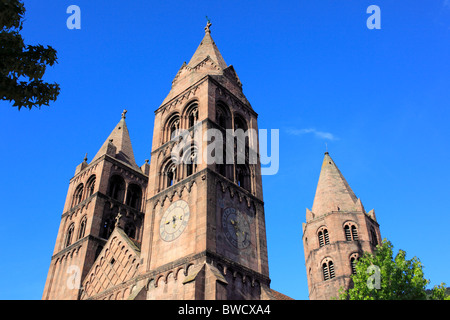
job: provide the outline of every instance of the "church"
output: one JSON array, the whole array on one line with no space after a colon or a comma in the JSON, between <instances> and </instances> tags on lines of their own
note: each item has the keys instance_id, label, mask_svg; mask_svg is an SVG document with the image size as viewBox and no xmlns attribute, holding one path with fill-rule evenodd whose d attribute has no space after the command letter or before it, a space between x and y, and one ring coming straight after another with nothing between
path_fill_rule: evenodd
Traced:
<instances>
[{"instance_id":1,"label":"church","mask_svg":"<svg viewBox=\"0 0 450 320\"><path fill-rule=\"evenodd\" d=\"M271 288L270 283L261 170L257 138L254 134L233 134L237 132L258 132L257 114L243 93L240 80L232 65L227 65L211 36L209 21L203 39L189 62L182 65L172 82L170 91L155 113L151 158L139 166L135 160L124 110L119 121L91 161L86 159L77 166L70 182L42 299L48 300L293 300L287 296ZM350 287L354 263L364 251L372 252L381 238L374 211L366 211L327 152L324 158L312 210L306 211L306 221L303 225L303 241L310 299L329 299L336 296L340 286ZM196 138L197 131L222 133L226 138L219 143ZM202 155L212 155L217 161L202 161Z\"/></svg>"}]
</instances>

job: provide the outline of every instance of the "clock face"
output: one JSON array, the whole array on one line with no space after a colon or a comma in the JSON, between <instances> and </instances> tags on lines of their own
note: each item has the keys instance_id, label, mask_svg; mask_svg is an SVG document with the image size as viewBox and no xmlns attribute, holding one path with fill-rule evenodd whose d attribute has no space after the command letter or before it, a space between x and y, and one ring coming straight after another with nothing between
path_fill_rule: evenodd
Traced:
<instances>
[{"instance_id":1,"label":"clock face","mask_svg":"<svg viewBox=\"0 0 450 320\"><path fill-rule=\"evenodd\" d=\"M160 234L161 238L165 241L172 241L179 237L186 227L189 219L190 214L189 210L189 206L187 202L183 200L178 200L170 205L168 209L165 212L161 220L160 225Z\"/></svg>"},{"instance_id":2,"label":"clock face","mask_svg":"<svg viewBox=\"0 0 450 320\"><path fill-rule=\"evenodd\" d=\"M249 224L243 213L234 208L230 207L224 210L222 217L222 228L226 238L230 243L230 244L239 249L247 248L250 244L250 229Z\"/></svg>"}]
</instances>

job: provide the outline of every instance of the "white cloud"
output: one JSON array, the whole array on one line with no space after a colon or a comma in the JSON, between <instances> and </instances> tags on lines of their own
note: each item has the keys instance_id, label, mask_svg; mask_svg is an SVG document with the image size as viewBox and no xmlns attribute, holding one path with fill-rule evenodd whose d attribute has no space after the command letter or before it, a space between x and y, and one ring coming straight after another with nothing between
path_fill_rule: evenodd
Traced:
<instances>
[{"instance_id":1,"label":"white cloud","mask_svg":"<svg viewBox=\"0 0 450 320\"><path fill-rule=\"evenodd\" d=\"M327 132L319 131L315 129L309 128L311 129L298 129L288 128L290 129L286 129L286 132L291 135L295 135L298 136L311 133L315 135L318 138L326 140L338 140L338 138L331 133Z\"/></svg>"}]
</instances>

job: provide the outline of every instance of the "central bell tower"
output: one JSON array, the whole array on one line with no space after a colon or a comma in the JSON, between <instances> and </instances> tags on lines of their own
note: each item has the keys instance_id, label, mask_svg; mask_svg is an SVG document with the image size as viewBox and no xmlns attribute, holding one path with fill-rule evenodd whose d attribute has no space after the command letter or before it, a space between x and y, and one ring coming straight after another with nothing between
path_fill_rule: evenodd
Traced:
<instances>
[{"instance_id":1,"label":"central bell tower","mask_svg":"<svg viewBox=\"0 0 450 320\"><path fill-rule=\"evenodd\" d=\"M211 36L210 23L208 21L203 39L189 62L182 65L172 83L172 88L160 107L156 110L146 202L146 209L142 243L140 272L145 281L146 299L271 299L261 173L257 137L257 115L243 93L241 83L233 67L226 64Z\"/></svg>"}]
</instances>

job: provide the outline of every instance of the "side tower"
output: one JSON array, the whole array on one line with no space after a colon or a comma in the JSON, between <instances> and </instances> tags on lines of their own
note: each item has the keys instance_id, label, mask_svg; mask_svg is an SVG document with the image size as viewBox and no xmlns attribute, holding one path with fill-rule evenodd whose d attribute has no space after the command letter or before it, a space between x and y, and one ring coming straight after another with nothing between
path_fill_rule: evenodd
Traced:
<instances>
[{"instance_id":1,"label":"side tower","mask_svg":"<svg viewBox=\"0 0 450 320\"><path fill-rule=\"evenodd\" d=\"M142 238L145 204L144 199L147 187L149 164L145 164L140 168L136 165L129 135L125 120L125 110L121 119L90 163L85 159L76 169L74 177L70 181L69 187L53 254L42 298L46 300L51 299L66 299L75 300L80 298L82 291L82 283L104 246L113 231L115 226L119 226L129 238L139 244Z\"/></svg>"},{"instance_id":2,"label":"side tower","mask_svg":"<svg viewBox=\"0 0 450 320\"><path fill-rule=\"evenodd\" d=\"M354 267L357 260L364 252L373 252L381 237L378 223L377 223L374 210L366 213L360 199L357 198L345 179L328 153L326 152L322 165L313 205L312 210L306 209L306 223L303 223L303 241L309 292L309 299L314 300L323 300L338 296L340 287L349 288L351 284L351 275L354 271Z\"/></svg>"},{"instance_id":3,"label":"side tower","mask_svg":"<svg viewBox=\"0 0 450 320\"><path fill-rule=\"evenodd\" d=\"M257 299L270 298L269 279L264 209L258 147L249 143L241 150L238 142L257 140L257 115L242 92L242 85L233 67L227 65L212 38L208 21L203 39L188 64L184 63L173 80L170 92L159 108L155 112L155 120L146 208L146 216L141 255L142 260L141 273L145 279L146 299ZM256 152L256 162L250 162L250 151Z\"/></svg>"}]
</instances>

